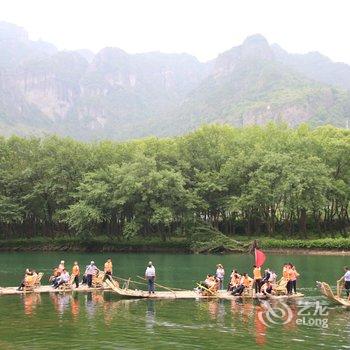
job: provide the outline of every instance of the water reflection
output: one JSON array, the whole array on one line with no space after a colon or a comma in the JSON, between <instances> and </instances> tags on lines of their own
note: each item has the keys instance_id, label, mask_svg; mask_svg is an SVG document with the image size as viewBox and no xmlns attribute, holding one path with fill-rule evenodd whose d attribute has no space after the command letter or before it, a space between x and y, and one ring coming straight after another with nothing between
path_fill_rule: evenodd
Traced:
<instances>
[{"instance_id":1,"label":"water reflection","mask_svg":"<svg viewBox=\"0 0 350 350\"><path fill-rule=\"evenodd\" d=\"M61 317L62 317L66 309L67 310L68 310L70 306L70 301L71 295L69 294L64 293L60 294L56 293L50 293L50 298L55 309L57 314Z\"/></svg>"},{"instance_id":2,"label":"water reflection","mask_svg":"<svg viewBox=\"0 0 350 350\"><path fill-rule=\"evenodd\" d=\"M36 293L30 293L28 294L23 294L22 296L23 300L24 310L25 315L30 316L31 316L34 314L37 307L41 302L41 295Z\"/></svg>"},{"instance_id":3,"label":"water reflection","mask_svg":"<svg viewBox=\"0 0 350 350\"><path fill-rule=\"evenodd\" d=\"M76 321L78 320L79 312L80 308L80 304L79 299L77 295L77 294L71 296L71 312L73 320Z\"/></svg>"},{"instance_id":4,"label":"water reflection","mask_svg":"<svg viewBox=\"0 0 350 350\"><path fill-rule=\"evenodd\" d=\"M156 323L155 314L155 300L147 300L146 302L147 308L145 320L146 324L146 330L149 332L154 333L154 328Z\"/></svg>"},{"instance_id":5,"label":"water reflection","mask_svg":"<svg viewBox=\"0 0 350 350\"><path fill-rule=\"evenodd\" d=\"M149 335L175 333L192 336L191 332L199 332L203 330L210 340L213 335L213 330L221 334L225 333L239 337L245 337L247 342L256 346L269 346L273 340L273 344L284 344L287 339L312 339L314 345L323 337L323 341L332 338L336 344L349 345L350 327L349 313L344 309L337 307L329 308L327 318L330 328L324 329L298 324L300 310L308 302L288 302L290 314L278 318L275 323L266 322L260 315L266 311L266 306L259 302L240 299L230 301L216 300L161 301L157 300L124 300L118 299L111 293L99 292L82 293L54 293L43 296L33 293L22 296L24 314L39 319L41 314L50 315L53 311L61 324L74 322L75 325L81 324L86 326L86 320L90 320L95 331L103 329L103 332L112 331L109 335L113 337L116 329L126 328L128 332ZM277 301L271 305L277 310L280 306Z\"/></svg>"}]
</instances>

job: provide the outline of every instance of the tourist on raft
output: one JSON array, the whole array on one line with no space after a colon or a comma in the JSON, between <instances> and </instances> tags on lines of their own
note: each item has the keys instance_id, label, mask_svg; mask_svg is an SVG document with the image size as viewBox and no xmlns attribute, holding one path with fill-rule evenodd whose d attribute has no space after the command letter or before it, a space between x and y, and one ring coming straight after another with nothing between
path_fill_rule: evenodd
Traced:
<instances>
[{"instance_id":1,"label":"tourist on raft","mask_svg":"<svg viewBox=\"0 0 350 350\"><path fill-rule=\"evenodd\" d=\"M104 269L105 275L104 281L106 279L111 279L113 272L113 266L111 258L108 258L104 265Z\"/></svg>"},{"instance_id":2,"label":"tourist on raft","mask_svg":"<svg viewBox=\"0 0 350 350\"><path fill-rule=\"evenodd\" d=\"M286 266L286 274L284 271L284 274L287 278L287 294L292 295L294 290L295 295L297 293L296 288L296 284L297 278L299 275L295 267L292 263L288 263Z\"/></svg>"},{"instance_id":3,"label":"tourist on raft","mask_svg":"<svg viewBox=\"0 0 350 350\"><path fill-rule=\"evenodd\" d=\"M17 289L18 291L22 291L24 287L32 282L34 277L33 271L27 268L25 271L25 274L23 279L20 285Z\"/></svg>"},{"instance_id":4,"label":"tourist on raft","mask_svg":"<svg viewBox=\"0 0 350 350\"><path fill-rule=\"evenodd\" d=\"M222 290L223 288L224 281L225 271L222 264L219 264L215 267L217 267L216 273L216 277L219 281L219 289Z\"/></svg>"},{"instance_id":5,"label":"tourist on raft","mask_svg":"<svg viewBox=\"0 0 350 350\"><path fill-rule=\"evenodd\" d=\"M86 274L86 282L89 288L93 287L92 286L92 284L93 276L98 274L99 271L97 267L96 266L94 261L91 261L90 265L88 265L85 272Z\"/></svg>"},{"instance_id":6,"label":"tourist on raft","mask_svg":"<svg viewBox=\"0 0 350 350\"><path fill-rule=\"evenodd\" d=\"M155 268L153 265L152 261L149 261L148 265L145 272L145 278L147 282L148 286L148 292L149 294L153 293L154 295L155 291L154 285L155 283L156 275Z\"/></svg>"},{"instance_id":7,"label":"tourist on raft","mask_svg":"<svg viewBox=\"0 0 350 350\"><path fill-rule=\"evenodd\" d=\"M270 270L270 276L268 281L272 283L272 284L276 284L277 280L277 275L274 271Z\"/></svg>"},{"instance_id":8,"label":"tourist on raft","mask_svg":"<svg viewBox=\"0 0 350 350\"><path fill-rule=\"evenodd\" d=\"M240 296L246 288L250 288L252 287L253 279L249 277L247 273L245 271L242 276L240 282L237 286L237 287L233 289L231 294L235 296Z\"/></svg>"},{"instance_id":9,"label":"tourist on raft","mask_svg":"<svg viewBox=\"0 0 350 350\"><path fill-rule=\"evenodd\" d=\"M230 281L227 288L227 291L231 291L235 288L240 284L241 277L239 273L235 270L233 270L230 277Z\"/></svg>"},{"instance_id":10,"label":"tourist on raft","mask_svg":"<svg viewBox=\"0 0 350 350\"><path fill-rule=\"evenodd\" d=\"M273 286L271 282L270 281L266 281L268 282L264 283L261 289L261 293L265 295L274 295L275 293L274 289L273 291Z\"/></svg>"},{"instance_id":11,"label":"tourist on raft","mask_svg":"<svg viewBox=\"0 0 350 350\"><path fill-rule=\"evenodd\" d=\"M255 265L253 267L253 275L254 281L253 286L254 284L255 293L260 293L261 291L261 285L262 279L261 272L261 268Z\"/></svg>"},{"instance_id":12,"label":"tourist on raft","mask_svg":"<svg viewBox=\"0 0 350 350\"><path fill-rule=\"evenodd\" d=\"M344 267L345 274L336 282L340 283L344 281L344 286L346 293L346 294L350 301L350 271L349 267Z\"/></svg>"},{"instance_id":13,"label":"tourist on raft","mask_svg":"<svg viewBox=\"0 0 350 350\"><path fill-rule=\"evenodd\" d=\"M58 270L61 274L62 272L65 268L65 261L63 260L62 259L58 267Z\"/></svg>"},{"instance_id":14,"label":"tourist on raft","mask_svg":"<svg viewBox=\"0 0 350 350\"><path fill-rule=\"evenodd\" d=\"M65 270L67 269L63 269L63 270L59 277L56 278L54 282L53 287L56 289L63 284L65 284L69 282L70 278L69 273Z\"/></svg>"},{"instance_id":15,"label":"tourist on raft","mask_svg":"<svg viewBox=\"0 0 350 350\"><path fill-rule=\"evenodd\" d=\"M208 289L213 290L213 289L217 290L219 286L219 281L214 275L208 274L205 279L204 282L200 282L200 285L204 287L202 290Z\"/></svg>"},{"instance_id":16,"label":"tourist on raft","mask_svg":"<svg viewBox=\"0 0 350 350\"><path fill-rule=\"evenodd\" d=\"M264 272L264 274L261 282L261 286L262 286L269 281L271 274L271 272L269 268L267 268Z\"/></svg>"},{"instance_id":17,"label":"tourist on raft","mask_svg":"<svg viewBox=\"0 0 350 350\"><path fill-rule=\"evenodd\" d=\"M73 282L75 283L77 289L79 287L79 283L80 269L77 261L75 261L73 266L72 269L72 276L74 276Z\"/></svg>"}]
</instances>

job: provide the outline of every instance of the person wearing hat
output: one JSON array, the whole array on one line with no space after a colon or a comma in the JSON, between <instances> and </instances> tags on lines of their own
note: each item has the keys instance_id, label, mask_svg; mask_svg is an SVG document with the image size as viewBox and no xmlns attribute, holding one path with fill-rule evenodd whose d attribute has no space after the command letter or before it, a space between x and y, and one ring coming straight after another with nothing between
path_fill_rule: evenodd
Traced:
<instances>
[{"instance_id":1,"label":"person wearing hat","mask_svg":"<svg viewBox=\"0 0 350 350\"><path fill-rule=\"evenodd\" d=\"M96 275L98 272L98 268L96 266L94 261L91 261L90 265L87 266L86 271L86 278L88 287L90 288L92 287L92 283L93 275Z\"/></svg>"},{"instance_id":2,"label":"person wearing hat","mask_svg":"<svg viewBox=\"0 0 350 350\"><path fill-rule=\"evenodd\" d=\"M150 260L149 262L145 272L145 279L147 280L148 286L148 290L149 294L153 293L153 295L155 291L154 287L154 284L156 276L155 267L154 267L152 262Z\"/></svg>"},{"instance_id":3,"label":"person wearing hat","mask_svg":"<svg viewBox=\"0 0 350 350\"><path fill-rule=\"evenodd\" d=\"M217 267L216 273L216 277L219 281L219 289L221 290L223 289L224 279L225 271L222 264L219 264L215 267Z\"/></svg>"},{"instance_id":4,"label":"person wearing hat","mask_svg":"<svg viewBox=\"0 0 350 350\"><path fill-rule=\"evenodd\" d=\"M58 267L58 270L61 274L65 268L65 261L63 260L62 259Z\"/></svg>"}]
</instances>

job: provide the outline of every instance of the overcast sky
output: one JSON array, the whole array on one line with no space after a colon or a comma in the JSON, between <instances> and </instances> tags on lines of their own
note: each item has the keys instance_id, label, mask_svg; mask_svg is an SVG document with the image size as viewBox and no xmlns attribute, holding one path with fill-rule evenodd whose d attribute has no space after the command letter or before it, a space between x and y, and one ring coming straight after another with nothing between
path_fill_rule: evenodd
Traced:
<instances>
[{"instance_id":1,"label":"overcast sky","mask_svg":"<svg viewBox=\"0 0 350 350\"><path fill-rule=\"evenodd\" d=\"M214 58L221 52L241 43L247 35L262 33L270 43L277 42L289 52L303 53L317 50L336 61L342 61L350 64L350 20L350 0L215 0L56 0L0 0L0 20L17 24L27 29L32 40L40 38L54 44L60 49L73 49L88 48L96 52L107 45L121 48L130 53L151 51L174 52L186 52L194 55L202 61Z\"/></svg>"}]
</instances>

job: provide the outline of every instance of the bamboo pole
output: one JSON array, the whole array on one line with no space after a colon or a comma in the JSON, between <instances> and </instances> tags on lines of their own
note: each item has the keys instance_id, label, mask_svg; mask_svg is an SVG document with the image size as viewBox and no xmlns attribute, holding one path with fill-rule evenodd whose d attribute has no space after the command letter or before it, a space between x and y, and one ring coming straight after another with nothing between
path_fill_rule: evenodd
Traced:
<instances>
[{"instance_id":1,"label":"bamboo pole","mask_svg":"<svg viewBox=\"0 0 350 350\"><path fill-rule=\"evenodd\" d=\"M174 293L175 297L176 296L176 292L172 289L168 287L161 285L155 282L154 283L155 285L166 290L168 290L173 293ZM143 280L146 280L144 277L138 276L137 277Z\"/></svg>"},{"instance_id":2,"label":"bamboo pole","mask_svg":"<svg viewBox=\"0 0 350 350\"><path fill-rule=\"evenodd\" d=\"M197 282L197 286L205 290L211 294L212 295L214 295L214 292L211 290L198 283Z\"/></svg>"}]
</instances>

